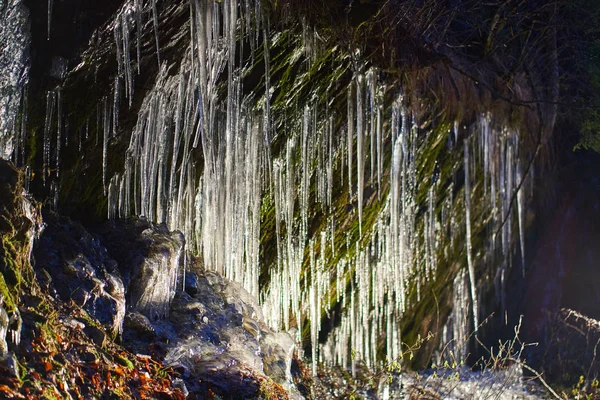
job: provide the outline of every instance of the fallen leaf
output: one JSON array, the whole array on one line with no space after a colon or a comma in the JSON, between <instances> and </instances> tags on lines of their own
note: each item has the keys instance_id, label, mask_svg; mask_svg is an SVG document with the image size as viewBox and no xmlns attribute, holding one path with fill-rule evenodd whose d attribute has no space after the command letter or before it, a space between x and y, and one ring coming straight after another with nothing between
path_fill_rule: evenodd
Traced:
<instances>
[{"instance_id":1,"label":"fallen leaf","mask_svg":"<svg viewBox=\"0 0 600 400\"><path fill-rule=\"evenodd\" d=\"M44 363L44 368L45 372L50 372L52 370L52 366L50 362L46 361Z\"/></svg>"},{"instance_id":2,"label":"fallen leaf","mask_svg":"<svg viewBox=\"0 0 600 400\"><path fill-rule=\"evenodd\" d=\"M13 398L24 399L25 397L17 392L16 392L9 387L5 385L0 385L0 394L2 394L3 398Z\"/></svg>"}]
</instances>

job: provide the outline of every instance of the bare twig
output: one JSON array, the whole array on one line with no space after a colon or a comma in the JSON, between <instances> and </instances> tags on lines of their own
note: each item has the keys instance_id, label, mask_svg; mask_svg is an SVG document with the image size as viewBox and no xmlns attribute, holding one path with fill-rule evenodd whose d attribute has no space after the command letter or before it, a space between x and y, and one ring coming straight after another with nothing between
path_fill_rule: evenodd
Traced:
<instances>
[{"instance_id":1,"label":"bare twig","mask_svg":"<svg viewBox=\"0 0 600 400\"><path fill-rule=\"evenodd\" d=\"M518 363L521 367L526 369L532 373L535 374L535 378L539 380L546 389L557 399L562 400L562 399L550 386L547 382L543 379L541 374L531 367L519 360L513 360Z\"/></svg>"}]
</instances>

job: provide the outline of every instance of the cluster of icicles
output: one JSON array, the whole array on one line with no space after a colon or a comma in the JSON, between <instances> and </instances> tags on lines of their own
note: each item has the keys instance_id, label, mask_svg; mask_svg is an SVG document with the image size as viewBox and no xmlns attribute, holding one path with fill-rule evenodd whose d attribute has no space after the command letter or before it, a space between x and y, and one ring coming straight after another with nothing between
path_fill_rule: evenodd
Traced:
<instances>
[{"instance_id":1,"label":"cluster of icicles","mask_svg":"<svg viewBox=\"0 0 600 400\"><path fill-rule=\"evenodd\" d=\"M185 233L187 250L202 256L205 265L238 282L261 301L267 321L273 328L296 329L301 340L304 324L310 322L312 360L354 368L358 357L370 366L402 356L400 321L411 304L410 290L416 287L419 302L421 286L435 277L439 257L445 257L443 243L464 243L464 269L454 282L454 310L444 330L446 336L465 337L479 322L476 264L485 262L486 254L475 254L471 244L473 232L472 187L479 173L483 173L483 198L477 206L486 208L494 226L499 226L513 210L510 204L514 199L523 257L523 210L525 199L518 145L519 133L499 126L488 113L472 126L456 125L443 133L449 151L461 153L464 188L455 197L453 184L442 194L435 178L421 183L416 163L423 151L420 138L437 133L431 126L425 131L407 107L401 89L386 87L379 81L377 69L356 68L347 90L347 122L338 127L319 98L291 106L286 125L272 110L269 48L280 36L271 32L257 0L190 1L189 44L175 74L172 67L162 62L154 87L144 97L126 154L109 154L111 137L119 134L119 110L124 97L131 106L136 68L140 63L140 31L151 18L156 41L156 58L161 63L156 1L127 1L112 23L118 64L111 95L103 99L96 112L96 132L102 133L104 190L108 200L109 219L139 215ZM67 144L61 107L61 92L48 92L44 147L44 179L50 176L51 154L55 154L55 176L60 172L60 147ZM253 53L264 45L265 93L259 96L244 96L242 79L252 65L235 59L240 47L249 45ZM356 207L358 240L336 221L336 200L332 188L344 185ZM275 211L276 259L274 265L260 266L261 219L270 207ZM512 224L504 224L500 230L502 250L506 257L495 280L501 289L511 256ZM337 303L342 313L339 324L331 327L327 342L319 343L321 322ZM364 225L368 201L362 197L368 186L383 205L367 230ZM315 44L307 33L296 42L308 65ZM322 209L327 221L319 232L311 233L310 220L316 207ZM124 159L123 172L107 177L107 157ZM423 184L429 185L426 204L417 204L417 193ZM268 286L259 288L260 269L268 268ZM276 138L285 142L279 154L274 154L271 145ZM386 91L398 93L392 104L383 104ZM89 122L80 131L79 145L88 138ZM497 242L490 231L489 248ZM466 354L462 344L455 351ZM55 152L50 151L55 138Z\"/></svg>"}]
</instances>

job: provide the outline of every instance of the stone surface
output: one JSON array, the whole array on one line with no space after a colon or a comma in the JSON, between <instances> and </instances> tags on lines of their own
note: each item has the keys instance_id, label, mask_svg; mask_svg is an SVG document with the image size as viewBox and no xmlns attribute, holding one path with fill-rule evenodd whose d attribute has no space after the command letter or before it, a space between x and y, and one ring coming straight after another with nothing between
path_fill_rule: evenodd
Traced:
<instances>
[{"instance_id":1,"label":"stone surface","mask_svg":"<svg viewBox=\"0 0 600 400\"><path fill-rule=\"evenodd\" d=\"M169 232L164 225L151 224L141 219L133 219L128 222L110 222L100 227L99 232L110 253L117 261L127 290L128 310L138 312L153 320L158 320L169 315L169 307L175 293L175 286L177 282L177 275L180 268L185 241L183 235L179 232Z\"/></svg>"},{"instance_id":2,"label":"stone surface","mask_svg":"<svg viewBox=\"0 0 600 400\"><path fill-rule=\"evenodd\" d=\"M192 261L190 270L186 274L186 282L190 284L184 291L177 291L173 299L168 317L154 321L137 312L128 313L125 320L124 344L139 353L149 353L158 358L164 358L164 362L180 372L189 391L196 394L205 395L211 391L235 398L254 397L263 381L269 378L295 392L290 375L291 359L295 344L290 335L271 331L262 321L256 300L237 284L230 282L213 272L206 272L199 268L197 262Z\"/></svg>"},{"instance_id":3,"label":"stone surface","mask_svg":"<svg viewBox=\"0 0 600 400\"><path fill-rule=\"evenodd\" d=\"M50 286L61 300L67 302L72 301L84 309L106 327L108 331L115 335L122 331L123 319L125 315L125 289L115 262L100 243L98 239L85 230L81 225L70 220L48 212L44 217L46 224L46 229L34 246L35 269L39 280Z\"/></svg>"},{"instance_id":4,"label":"stone surface","mask_svg":"<svg viewBox=\"0 0 600 400\"><path fill-rule=\"evenodd\" d=\"M0 297L0 357L4 356L8 352L8 348L6 340L7 332L8 330L9 318L6 312L2 306L2 297Z\"/></svg>"},{"instance_id":5,"label":"stone surface","mask_svg":"<svg viewBox=\"0 0 600 400\"><path fill-rule=\"evenodd\" d=\"M12 151L16 148L15 156L19 154L19 129L16 129L23 88L26 84L28 79L30 46L31 38L30 32L29 11L23 4L21 0L3 0L0 4L0 46L1 50L0 55L0 157L6 159L10 158Z\"/></svg>"},{"instance_id":6,"label":"stone surface","mask_svg":"<svg viewBox=\"0 0 600 400\"><path fill-rule=\"evenodd\" d=\"M203 271L197 259L191 257L184 279L182 268L183 236L178 232L170 232L163 226L136 219L107 223L95 229L95 234L91 234L79 224L53 214L47 214L47 229L35 246L36 269L41 285L55 291L55 296L66 302L74 302L107 327L121 331L123 344L137 354L148 355L169 365L181 373L186 390L201 397L213 392L236 398L255 397L265 382L272 380L295 393L290 373L292 354L296 344L288 333L274 332L264 323L259 302L239 285L221 277L218 273ZM97 345L102 346L109 340L102 330L85 321L75 320L74 329L79 329Z\"/></svg>"}]
</instances>

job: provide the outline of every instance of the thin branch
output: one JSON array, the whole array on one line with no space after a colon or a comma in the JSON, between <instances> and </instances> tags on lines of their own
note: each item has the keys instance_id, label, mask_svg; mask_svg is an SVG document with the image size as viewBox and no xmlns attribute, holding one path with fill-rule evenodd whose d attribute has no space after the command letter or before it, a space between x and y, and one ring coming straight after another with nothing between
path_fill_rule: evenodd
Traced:
<instances>
[{"instance_id":1,"label":"thin branch","mask_svg":"<svg viewBox=\"0 0 600 400\"><path fill-rule=\"evenodd\" d=\"M543 124L543 117L542 113L539 102L536 106L536 111L538 115L539 129L537 141L534 153L531 157L528 163L524 174L521 179L516 188L513 192L511 196L508 208L504 217L493 236L494 241L507 221L511 215L513 205L518 194L525 181L529 174L537 156L541 148L544 127ZM534 91L535 91L535 86L530 82ZM528 74L530 76L529 71Z\"/></svg>"},{"instance_id":2,"label":"thin branch","mask_svg":"<svg viewBox=\"0 0 600 400\"><path fill-rule=\"evenodd\" d=\"M535 378L539 380L546 389L557 399L562 400L562 399L549 385L543 378L541 374L531 367L521 361L516 359L511 359L520 365L521 367L526 369L530 372L534 374L535 374Z\"/></svg>"}]
</instances>

